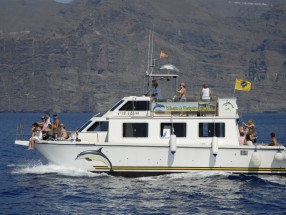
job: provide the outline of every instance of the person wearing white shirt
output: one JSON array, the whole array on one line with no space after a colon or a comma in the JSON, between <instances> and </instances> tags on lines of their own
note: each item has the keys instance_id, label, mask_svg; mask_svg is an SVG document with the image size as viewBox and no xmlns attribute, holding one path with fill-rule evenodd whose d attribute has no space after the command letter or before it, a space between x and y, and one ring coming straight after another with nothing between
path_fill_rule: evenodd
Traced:
<instances>
[{"instance_id":1,"label":"person wearing white shirt","mask_svg":"<svg viewBox=\"0 0 286 215\"><path fill-rule=\"evenodd\" d=\"M203 101L204 100L210 100L210 90L207 84L203 84L202 92L201 96Z\"/></svg>"},{"instance_id":2,"label":"person wearing white shirt","mask_svg":"<svg viewBox=\"0 0 286 215\"><path fill-rule=\"evenodd\" d=\"M34 149L35 143L38 143L42 138L42 132L41 128L38 123L34 123L33 125L32 132L32 136L29 141L29 145L28 150L30 150Z\"/></svg>"}]
</instances>

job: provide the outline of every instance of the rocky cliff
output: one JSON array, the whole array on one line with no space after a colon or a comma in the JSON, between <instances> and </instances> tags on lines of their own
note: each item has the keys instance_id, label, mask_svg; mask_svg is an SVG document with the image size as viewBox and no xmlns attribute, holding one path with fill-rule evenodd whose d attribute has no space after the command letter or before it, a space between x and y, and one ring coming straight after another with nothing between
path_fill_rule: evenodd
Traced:
<instances>
[{"instance_id":1,"label":"rocky cliff","mask_svg":"<svg viewBox=\"0 0 286 215\"><path fill-rule=\"evenodd\" d=\"M1 0L0 5L0 92L1 96L0 111L30 111L77 112L88 111L97 112L104 111L123 96L132 95L141 95L143 91L143 79L147 66L147 59L149 32L154 28L154 57L158 59L156 63L157 68L166 63L172 63L180 69L180 80L185 80L188 90L188 95L199 95L202 83L209 83L216 96L236 96L243 111L286 110L285 82L286 78L286 5L283 1L257 0L243 2L224 0L219 1L205 0L180 1L166 0L147 1L133 0L75 0L68 4L45 0ZM252 82L251 92L234 91L235 78L245 79ZM168 52L170 58L160 60L159 55L161 50Z\"/></svg>"}]
</instances>

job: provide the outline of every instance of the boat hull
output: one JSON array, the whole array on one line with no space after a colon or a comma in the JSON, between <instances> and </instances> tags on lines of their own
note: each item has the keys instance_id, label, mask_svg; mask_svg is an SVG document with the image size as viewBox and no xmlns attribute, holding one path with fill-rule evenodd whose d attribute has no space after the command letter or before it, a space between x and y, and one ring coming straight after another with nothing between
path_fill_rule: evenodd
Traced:
<instances>
[{"instance_id":1,"label":"boat hull","mask_svg":"<svg viewBox=\"0 0 286 215\"><path fill-rule=\"evenodd\" d=\"M40 143L36 145L37 150L52 164L60 165L71 168L77 168L93 172L104 172L116 175L154 175L170 173L176 173L196 171L212 171L236 173L261 174L286 174L285 146L278 147L262 146L228 147L220 146L216 157L212 152L211 146L177 146L176 152L173 154L168 146L152 144L147 146L142 144L127 145L121 144L91 144L61 143Z\"/></svg>"}]
</instances>

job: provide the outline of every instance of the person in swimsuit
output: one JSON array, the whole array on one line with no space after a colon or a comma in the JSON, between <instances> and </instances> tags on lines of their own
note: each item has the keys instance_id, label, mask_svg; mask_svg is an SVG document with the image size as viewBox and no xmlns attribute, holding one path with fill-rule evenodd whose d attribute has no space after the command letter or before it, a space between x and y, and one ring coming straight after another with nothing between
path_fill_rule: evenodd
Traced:
<instances>
[{"instance_id":1,"label":"person in swimsuit","mask_svg":"<svg viewBox=\"0 0 286 215\"><path fill-rule=\"evenodd\" d=\"M180 102L181 101L186 101L186 87L184 83L181 83L180 85L180 89L177 90L177 92L179 95Z\"/></svg>"}]
</instances>

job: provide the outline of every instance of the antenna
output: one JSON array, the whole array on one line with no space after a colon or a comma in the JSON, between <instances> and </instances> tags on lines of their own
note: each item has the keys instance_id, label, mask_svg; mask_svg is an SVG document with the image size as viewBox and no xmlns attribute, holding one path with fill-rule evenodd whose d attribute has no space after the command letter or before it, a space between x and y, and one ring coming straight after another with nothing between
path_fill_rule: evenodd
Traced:
<instances>
[{"instance_id":1,"label":"antenna","mask_svg":"<svg viewBox=\"0 0 286 215\"><path fill-rule=\"evenodd\" d=\"M152 74L153 70L153 41L154 27L154 23L153 25L153 29L151 30L149 30L148 49L148 66L146 74L148 74L146 75ZM151 70L150 72L150 68L152 68Z\"/></svg>"},{"instance_id":2,"label":"antenna","mask_svg":"<svg viewBox=\"0 0 286 215\"><path fill-rule=\"evenodd\" d=\"M153 72L153 43L154 27L154 23L153 25L153 29L151 30L149 30L148 45L148 69L147 67L146 75L144 77L144 84L143 91L145 91L145 78L147 78L147 86L149 89L147 89L147 92L144 93L144 95L148 95L152 88L149 88L150 87L151 79L152 81L152 76L151 76Z\"/></svg>"},{"instance_id":3,"label":"antenna","mask_svg":"<svg viewBox=\"0 0 286 215\"><path fill-rule=\"evenodd\" d=\"M151 46L150 48L151 43L150 39L151 41L151 30L149 31L149 35L148 50L148 63L147 72L149 75L150 61L150 50Z\"/></svg>"},{"instance_id":4,"label":"antenna","mask_svg":"<svg viewBox=\"0 0 286 215\"><path fill-rule=\"evenodd\" d=\"M151 75L153 73L153 43L154 29L154 23L153 26L151 37L151 48L150 52L151 50L150 62L149 66L152 68L151 71Z\"/></svg>"}]
</instances>

